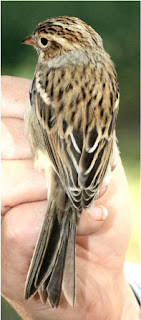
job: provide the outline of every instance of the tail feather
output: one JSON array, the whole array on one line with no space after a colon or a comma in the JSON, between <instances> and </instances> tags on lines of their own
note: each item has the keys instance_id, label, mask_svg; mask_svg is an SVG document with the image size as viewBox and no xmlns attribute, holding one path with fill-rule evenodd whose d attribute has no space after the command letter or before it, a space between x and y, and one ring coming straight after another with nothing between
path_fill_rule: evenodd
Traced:
<instances>
[{"instance_id":1,"label":"tail feather","mask_svg":"<svg viewBox=\"0 0 141 320\"><path fill-rule=\"evenodd\" d=\"M59 251L58 254L53 271L52 271L49 282L46 289L48 296L49 301L52 306L53 307L57 307L59 303L61 294L62 282L64 267L66 253L67 243L67 239L65 239L62 243Z\"/></svg>"},{"instance_id":2,"label":"tail feather","mask_svg":"<svg viewBox=\"0 0 141 320\"><path fill-rule=\"evenodd\" d=\"M51 238L52 233L56 226L56 215L54 211L52 209L52 202L51 202L48 207L47 213L45 217L39 238L37 242L31 262L27 277L25 288L25 299L29 298L35 294L38 288L38 286L36 283L38 279L39 273L42 266L42 278L40 274L40 282L48 270L48 267L51 267L51 257L53 260L53 255L55 244L57 245L58 241L55 241L54 245L51 250L48 250L48 245L49 241ZM43 262L44 258L46 263L48 264L45 264L46 269L45 270ZM57 235L59 235L57 232L56 236L56 240L57 240ZM47 258L46 260L46 256L47 254Z\"/></svg>"},{"instance_id":3,"label":"tail feather","mask_svg":"<svg viewBox=\"0 0 141 320\"><path fill-rule=\"evenodd\" d=\"M73 306L75 301L75 248L76 230L76 226L71 226L70 230L69 237L66 254L65 264L63 278L62 289L67 301L68 301L71 306Z\"/></svg>"},{"instance_id":4,"label":"tail feather","mask_svg":"<svg viewBox=\"0 0 141 320\"><path fill-rule=\"evenodd\" d=\"M47 244L42 257L41 262L36 275L35 282L35 287L38 288L40 284L42 284L49 276L53 269L56 262L57 256L59 253L60 248L64 237L64 233L66 233L67 221L67 216L65 216L60 224L58 220L57 215L55 215L55 220L54 218L52 229L50 233L50 237Z\"/></svg>"},{"instance_id":5,"label":"tail feather","mask_svg":"<svg viewBox=\"0 0 141 320\"><path fill-rule=\"evenodd\" d=\"M74 302L75 292L75 247L75 231L76 227L74 221L74 214L75 207L73 209L70 201L70 209L64 212L64 214L61 213L62 217L61 222L58 218L59 214L58 210L60 210L56 206L56 202L53 200L50 202L40 235L37 243L31 263L27 278L25 290L25 298L27 299L34 295L38 290L42 301L45 303L47 299L50 303L52 307L57 307L59 303L61 294L62 284L62 278L64 283L63 287L66 298L72 306ZM71 282L72 284L66 285Z\"/></svg>"}]
</instances>

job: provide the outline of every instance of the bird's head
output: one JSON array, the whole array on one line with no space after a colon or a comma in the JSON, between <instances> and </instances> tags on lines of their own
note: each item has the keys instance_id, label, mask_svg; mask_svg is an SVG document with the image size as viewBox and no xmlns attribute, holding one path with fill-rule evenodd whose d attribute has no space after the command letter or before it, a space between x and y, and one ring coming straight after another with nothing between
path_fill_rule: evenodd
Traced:
<instances>
[{"instance_id":1,"label":"bird's head","mask_svg":"<svg viewBox=\"0 0 141 320\"><path fill-rule=\"evenodd\" d=\"M60 56L64 53L77 52L77 53L81 52L85 52L86 55L90 48L91 49L95 50L99 48L103 48L102 40L100 36L88 25L79 19L74 17L70 17L62 16L64 17L51 18L39 24L35 29L32 34L21 42L26 44L31 45L36 49L39 56L39 61L48 61L58 56Z\"/></svg>"}]
</instances>

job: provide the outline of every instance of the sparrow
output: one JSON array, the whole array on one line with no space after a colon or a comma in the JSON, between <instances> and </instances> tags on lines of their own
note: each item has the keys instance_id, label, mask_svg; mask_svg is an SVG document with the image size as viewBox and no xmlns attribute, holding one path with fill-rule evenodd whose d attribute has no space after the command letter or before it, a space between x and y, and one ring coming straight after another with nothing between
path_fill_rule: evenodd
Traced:
<instances>
[{"instance_id":1,"label":"sparrow","mask_svg":"<svg viewBox=\"0 0 141 320\"><path fill-rule=\"evenodd\" d=\"M25 288L25 299L32 297L38 291L41 299L44 303L48 300L52 307L58 307L62 290L68 303L73 306L75 302L75 248L76 232L82 209L88 208L93 202L98 193L100 184L110 178L113 149L116 138L115 127L119 106L119 86L114 65L109 55L104 49L102 39L93 28L76 17L61 16L49 19L38 24L32 34L22 41L25 44L31 45L36 49L38 56L38 61L29 94L29 102L25 116L25 127L29 139L34 161L39 168L44 170L48 187L48 205L43 224L33 255L27 277Z\"/></svg>"}]
</instances>

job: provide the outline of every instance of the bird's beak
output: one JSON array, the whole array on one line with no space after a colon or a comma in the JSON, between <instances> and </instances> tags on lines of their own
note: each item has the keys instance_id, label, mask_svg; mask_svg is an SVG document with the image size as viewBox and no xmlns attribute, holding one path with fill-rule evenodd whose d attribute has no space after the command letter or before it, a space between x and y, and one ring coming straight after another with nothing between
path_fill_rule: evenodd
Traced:
<instances>
[{"instance_id":1,"label":"bird's beak","mask_svg":"<svg viewBox=\"0 0 141 320\"><path fill-rule=\"evenodd\" d=\"M35 47L36 45L36 44L32 38L32 36L29 36L25 38L22 42L24 44L31 45Z\"/></svg>"}]
</instances>

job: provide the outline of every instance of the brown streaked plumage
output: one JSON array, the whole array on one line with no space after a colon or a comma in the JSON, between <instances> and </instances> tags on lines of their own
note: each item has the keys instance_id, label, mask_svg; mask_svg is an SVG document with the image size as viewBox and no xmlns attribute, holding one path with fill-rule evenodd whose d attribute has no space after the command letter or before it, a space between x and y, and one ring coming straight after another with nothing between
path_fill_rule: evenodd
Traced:
<instances>
[{"instance_id":1,"label":"brown streaked plumage","mask_svg":"<svg viewBox=\"0 0 141 320\"><path fill-rule=\"evenodd\" d=\"M111 169L111 161L113 150L113 145L116 138L115 131L115 123L118 111L119 97L119 90L115 68L109 56L104 50L101 37L89 26L78 18L60 17L49 19L38 25L32 34L22 42L34 46L39 56L35 73L30 92L30 104L27 109L25 119L26 129L29 136L33 156L39 167L44 169L49 185L49 202L43 225L33 256L27 278L25 290L26 300L38 291L43 302L49 301L52 307L58 307L62 288L68 303L73 306L75 299L75 239L76 229L82 209L89 207L98 192L100 183L108 176Z\"/></svg>"}]
</instances>

